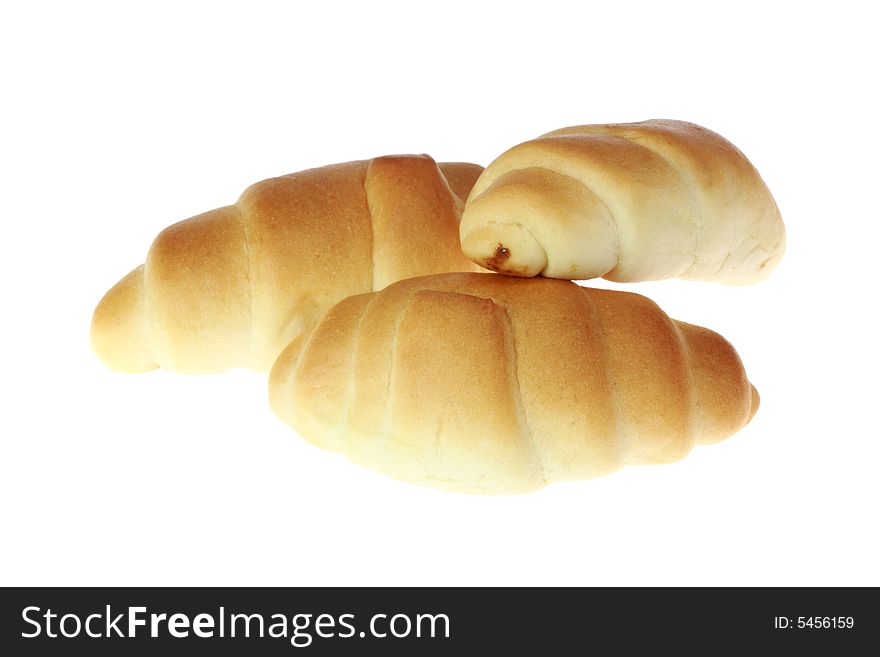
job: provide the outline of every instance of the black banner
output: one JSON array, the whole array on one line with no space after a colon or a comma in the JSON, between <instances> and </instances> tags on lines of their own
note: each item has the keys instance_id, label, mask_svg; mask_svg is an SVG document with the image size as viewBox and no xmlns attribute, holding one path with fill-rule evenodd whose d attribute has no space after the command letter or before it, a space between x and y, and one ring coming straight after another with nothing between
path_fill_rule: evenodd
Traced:
<instances>
[{"instance_id":1,"label":"black banner","mask_svg":"<svg viewBox=\"0 0 880 657\"><path fill-rule=\"evenodd\" d=\"M373 653L396 655L469 654L474 651L550 654L564 650L584 653L609 647L613 653L649 648L680 654L712 654L720 650L799 651L810 654L866 654L877 649L880 612L876 589L810 588L797 589L593 588L424 589L420 588L212 588L190 589L146 588L28 588L2 590L0 655L88 654L93 655L295 654L330 655Z\"/></svg>"}]
</instances>

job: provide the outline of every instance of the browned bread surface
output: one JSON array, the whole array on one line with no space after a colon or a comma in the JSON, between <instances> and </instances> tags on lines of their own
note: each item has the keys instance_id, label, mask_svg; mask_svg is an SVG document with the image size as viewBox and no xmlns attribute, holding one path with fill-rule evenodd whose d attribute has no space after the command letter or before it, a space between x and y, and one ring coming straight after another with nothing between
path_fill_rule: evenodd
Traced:
<instances>
[{"instance_id":1,"label":"browned bread surface","mask_svg":"<svg viewBox=\"0 0 880 657\"><path fill-rule=\"evenodd\" d=\"M350 297L333 307L313 332L293 342L279 357L270 374L270 401L275 412L310 441L329 450L344 452L352 461L404 480L463 491L509 493L535 489L550 481L594 477L629 464L667 463L685 456L694 444L717 442L742 428L756 411L758 399L731 344L712 331L669 319L651 300L637 294L584 288L567 281L463 273L421 277L395 283L381 292Z\"/></svg>"},{"instance_id":2,"label":"browned bread surface","mask_svg":"<svg viewBox=\"0 0 880 657\"><path fill-rule=\"evenodd\" d=\"M150 249L145 264L136 268L105 295L94 313L91 334L94 351L112 368L133 373L161 367L188 373L214 372L241 366L265 372L285 345L312 325L335 303L352 294L368 292L407 277L450 271L479 271L461 252L457 234L464 198L482 169L477 165L462 163L435 163L429 156L389 156L313 169L256 183L246 190L234 205L220 208L170 226L159 234Z\"/></svg>"},{"instance_id":3,"label":"browned bread surface","mask_svg":"<svg viewBox=\"0 0 880 657\"><path fill-rule=\"evenodd\" d=\"M557 130L509 149L489 165L475 184L466 205L461 224L461 244L466 255L487 268L512 275L578 279L601 277L623 282L654 280L675 277L739 284L754 283L764 279L777 266L785 248L785 230L774 199L755 168L733 144L710 130L682 121L655 120L638 123L578 126Z\"/></svg>"}]
</instances>

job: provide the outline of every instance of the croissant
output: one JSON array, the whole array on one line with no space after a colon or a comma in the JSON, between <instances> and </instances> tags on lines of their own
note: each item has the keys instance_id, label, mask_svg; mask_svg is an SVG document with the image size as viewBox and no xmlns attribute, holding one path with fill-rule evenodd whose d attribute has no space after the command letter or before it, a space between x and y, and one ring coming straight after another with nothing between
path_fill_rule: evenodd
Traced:
<instances>
[{"instance_id":1,"label":"croissant","mask_svg":"<svg viewBox=\"0 0 880 657\"><path fill-rule=\"evenodd\" d=\"M688 122L654 119L640 123L578 126L554 131L508 150L487 167L471 191L460 225L463 252L486 268L511 275L579 279L601 277L620 282L655 280L675 277L745 285L763 280L777 266L785 247L785 229L772 195L754 167L736 147L716 133Z\"/></svg>"},{"instance_id":2,"label":"croissant","mask_svg":"<svg viewBox=\"0 0 880 657\"><path fill-rule=\"evenodd\" d=\"M398 279L439 272L481 270L462 255L457 232L464 199L482 168L471 163L435 163L429 156L390 156L309 170L260 182L248 188L234 205L220 208L172 225L161 232L151 246L145 263L132 271L104 296L94 313L91 329L92 348L107 365L120 371L141 372L160 367L188 373L216 372L239 366L266 372L283 347L313 325L332 305L349 295L376 290Z\"/></svg>"},{"instance_id":3,"label":"croissant","mask_svg":"<svg viewBox=\"0 0 880 657\"><path fill-rule=\"evenodd\" d=\"M717 442L744 427L758 408L759 399L733 347L720 336L704 328L669 319L651 300L637 294L584 288L570 282L543 278L521 279L485 273L450 273L399 281L380 292L350 297L333 307L312 332L300 336L281 353L270 374L269 393L273 411L308 440L328 450L343 452L354 462L406 481L466 492L515 493L536 489L548 482L595 477L629 464L669 463L686 455L694 444Z\"/></svg>"}]
</instances>

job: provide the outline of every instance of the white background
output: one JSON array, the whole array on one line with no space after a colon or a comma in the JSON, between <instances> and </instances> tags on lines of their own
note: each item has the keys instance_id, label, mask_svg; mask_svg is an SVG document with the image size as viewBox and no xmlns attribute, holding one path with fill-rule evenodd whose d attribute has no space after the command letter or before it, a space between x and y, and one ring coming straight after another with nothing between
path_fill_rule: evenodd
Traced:
<instances>
[{"instance_id":1,"label":"white background","mask_svg":"<svg viewBox=\"0 0 880 657\"><path fill-rule=\"evenodd\" d=\"M0 476L0 584L160 585L507 584L880 585L877 300L878 203L877 40L864 3L735 3L530 2L489 5L445 0L437 3L143 3L25 3L0 15L3 340ZM242 371L207 377L111 373L91 354L87 338L91 312L104 291L144 258L151 239L169 223L233 201L252 181L309 167L390 153L427 152L439 160L488 161L516 143L561 126L658 118L688 119L716 130L739 146L762 172L786 219L789 249L779 269L762 285L746 288L674 281L628 286L655 299L672 317L714 328L735 344L763 400L753 424L723 444L700 448L673 466L631 468L601 479L552 485L535 494L510 497L470 497L399 483L306 444L267 409L265 376Z\"/></svg>"}]
</instances>

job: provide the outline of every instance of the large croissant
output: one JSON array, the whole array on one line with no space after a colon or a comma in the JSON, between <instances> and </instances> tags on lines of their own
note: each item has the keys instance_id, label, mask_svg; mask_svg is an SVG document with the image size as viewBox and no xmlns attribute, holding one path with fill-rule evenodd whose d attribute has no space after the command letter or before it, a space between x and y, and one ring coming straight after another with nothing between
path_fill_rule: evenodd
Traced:
<instances>
[{"instance_id":1,"label":"large croissant","mask_svg":"<svg viewBox=\"0 0 880 657\"><path fill-rule=\"evenodd\" d=\"M389 283L407 277L449 271L479 271L461 252L458 231L463 201L482 168L468 163L435 163L429 156L390 156L314 169L257 183L246 190L235 205L220 208L170 226L157 236L143 265L136 268L105 295L94 313L91 334L94 351L112 368L135 373L161 367L189 373L215 372L239 366L265 372L289 341L312 326L335 303L350 295L380 289Z\"/></svg>"},{"instance_id":2,"label":"large croissant","mask_svg":"<svg viewBox=\"0 0 880 657\"><path fill-rule=\"evenodd\" d=\"M570 282L543 278L525 279L489 274L463 273L429 276L398 282L380 292L350 297L332 308L314 331L297 339L281 353L270 374L270 399L273 410L305 438L326 449L343 452L353 461L403 480L468 492L507 493L533 490L550 481L594 477L627 465L670 462L686 455L695 443L715 443L746 425L758 407L758 398L734 349L722 337L706 329L669 319L651 300L635 294L584 288Z\"/></svg>"},{"instance_id":3,"label":"large croissant","mask_svg":"<svg viewBox=\"0 0 880 657\"><path fill-rule=\"evenodd\" d=\"M486 267L506 274L574 279L602 277L621 282L653 280L675 277L739 284L754 283L766 277L782 258L786 234L777 206L758 172L738 149L716 133L688 122L657 120L639 123L579 126L558 130L514 147L492 162L477 181L467 202L461 224L462 248L466 255Z\"/></svg>"}]
</instances>

